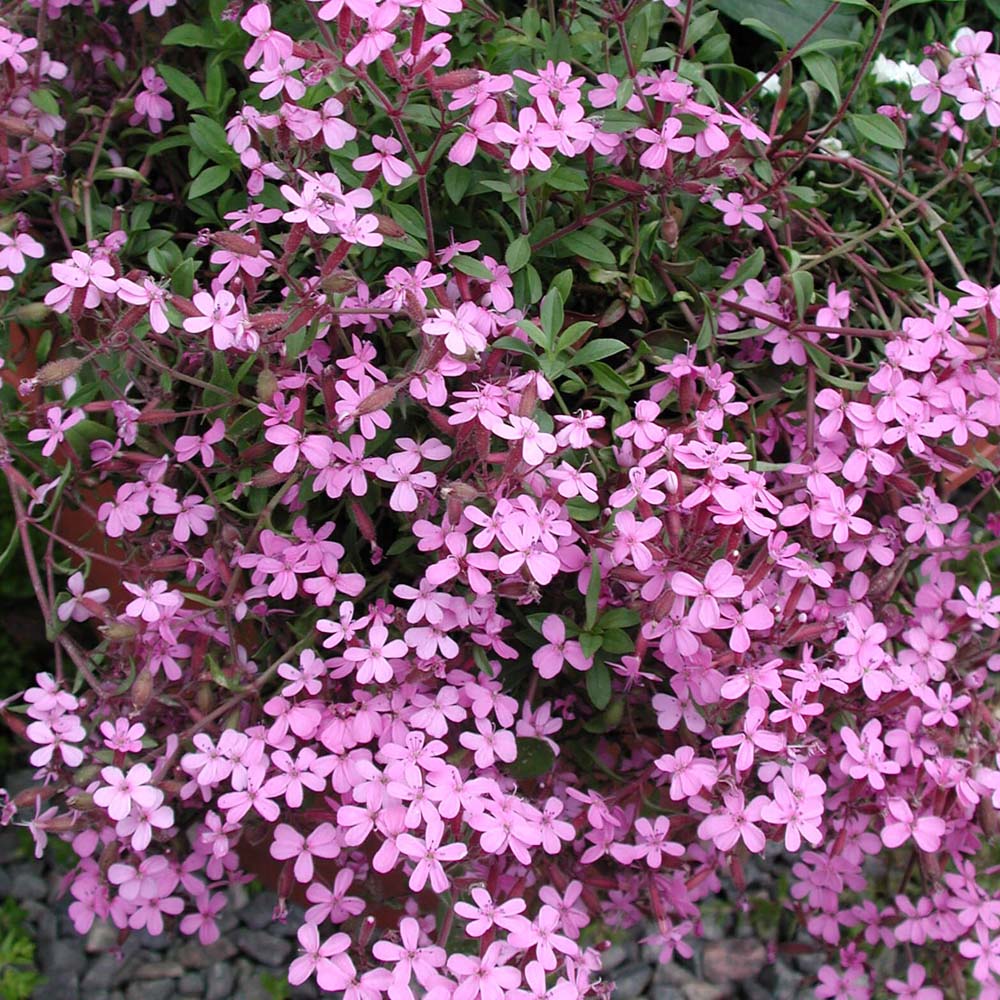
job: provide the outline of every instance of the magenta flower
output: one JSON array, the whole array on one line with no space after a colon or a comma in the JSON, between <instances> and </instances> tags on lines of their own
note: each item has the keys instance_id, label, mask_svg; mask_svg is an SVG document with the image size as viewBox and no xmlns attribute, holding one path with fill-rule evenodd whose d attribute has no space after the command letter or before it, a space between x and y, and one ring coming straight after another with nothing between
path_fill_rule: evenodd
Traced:
<instances>
[{"instance_id":1,"label":"magenta flower","mask_svg":"<svg viewBox=\"0 0 1000 1000\"><path fill-rule=\"evenodd\" d=\"M504 964L506 947L495 940L480 957L454 953L448 958L447 967L460 983L452 995L453 1000L503 1000L509 991L516 989L521 981L521 975L517 968Z\"/></svg>"},{"instance_id":2,"label":"magenta flower","mask_svg":"<svg viewBox=\"0 0 1000 1000\"><path fill-rule=\"evenodd\" d=\"M718 198L712 202L713 207L723 213L723 224L734 227L744 223L756 231L763 231L764 223L761 217L767 210L764 205L748 202L740 192L732 192L724 198Z\"/></svg>"},{"instance_id":3,"label":"magenta flower","mask_svg":"<svg viewBox=\"0 0 1000 1000\"><path fill-rule=\"evenodd\" d=\"M400 852L417 863L409 878L409 888L415 892L420 892L429 881L432 889L438 893L447 891L451 883L444 870L443 863L450 863L464 858L467 853L467 845L460 843L452 843L441 846L441 841L445 833L443 822L438 818L433 816L427 821L423 841L408 833L402 834L395 840Z\"/></svg>"},{"instance_id":4,"label":"magenta flower","mask_svg":"<svg viewBox=\"0 0 1000 1000\"><path fill-rule=\"evenodd\" d=\"M102 769L101 776L106 784L93 793L94 804L106 809L112 820L121 820L128 816L134 805L149 808L157 806L163 794L149 784L153 772L144 764L136 764L126 773L115 767L106 767Z\"/></svg>"}]
</instances>

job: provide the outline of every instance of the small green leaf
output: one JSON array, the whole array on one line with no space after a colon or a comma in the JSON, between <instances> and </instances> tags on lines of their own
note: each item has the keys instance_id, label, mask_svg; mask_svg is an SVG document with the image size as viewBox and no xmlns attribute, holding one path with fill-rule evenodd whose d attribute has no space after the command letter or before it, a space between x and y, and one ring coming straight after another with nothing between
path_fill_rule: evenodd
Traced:
<instances>
[{"instance_id":1,"label":"small green leaf","mask_svg":"<svg viewBox=\"0 0 1000 1000\"><path fill-rule=\"evenodd\" d=\"M172 29L162 38L161 45L174 45L190 47L210 47L206 39L205 32L200 26L192 24L183 24Z\"/></svg>"},{"instance_id":2,"label":"small green leaf","mask_svg":"<svg viewBox=\"0 0 1000 1000\"><path fill-rule=\"evenodd\" d=\"M480 280L489 282L493 282L493 274L487 266L480 261L472 257L465 255L457 255L452 262L452 267L462 273Z\"/></svg>"},{"instance_id":3,"label":"small green leaf","mask_svg":"<svg viewBox=\"0 0 1000 1000\"><path fill-rule=\"evenodd\" d=\"M594 707L601 711L607 707L611 699L612 689L610 672L603 660L598 659L586 674L586 684L588 696Z\"/></svg>"},{"instance_id":4,"label":"small green leaf","mask_svg":"<svg viewBox=\"0 0 1000 1000\"><path fill-rule=\"evenodd\" d=\"M763 247L758 247L747 259L742 262L733 276L726 284L722 290L725 291L736 287L751 279L756 278L763 268L765 260L765 252Z\"/></svg>"},{"instance_id":5,"label":"small green leaf","mask_svg":"<svg viewBox=\"0 0 1000 1000\"><path fill-rule=\"evenodd\" d=\"M831 57L823 53L813 51L802 56L802 61L813 80L831 95L838 105L841 101L838 72L836 65Z\"/></svg>"},{"instance_id":6,"label":"small green leaf","mask_svg":"<svg viewBox=\"0 0 1000 1000\"><path fill-rule=\"evenodd\" d=\"M520 236L510 244L505 254L505 262L511 274L518 272L528 263L531 257L531 245L529 239L525 236Z\"/></svg>"},{"instance_id":7,"label":"small green leaf","mask_svg":"<svg viewBox=\"0 0 1000 1000\"><path fill-rule=\"evenodd\" d=\"M194 115L189 126L189 133L194 144L203 154L217 163L234 165L239 162L238 157L230 145L224 128L215 120L203 115Z\"/></svg>"},{"instance_id":8,"label":"small green leaf","mask_svg":"<svg viewBox=\"0 0 1000 1000\"><path fill-rule=\"evenodd\" d=\"M902 150L905 146L905 140L898 127L894 122L882 115L876 114L853 114L849 115L851 123L861 137L889 149Z\"/></svg>"},{"instance_id":9,"label":"small green leaf","mask_svg":"<svg viewBox=\"0 0 1000 1000\"><path fill-rule=\"evenodd\" d=\"M188 198L195 199L216 189L226 182L231 172L229 167L225 165L214 165L208 167L193 180L189 189Z\"/></svg>"},{"instance_id":10,"label":"small green leaf","mask_svg":"<svg viewBox=\"0 0 1000 1000\"><path fill-rule=\"evenodd\" d=\"M556 247L566 253L581 257L585 262L601 264L613 268L617 263L613 253L599 237L585 231L578 231L569 234L558 241Z\"/></svg>"},{"instance_id":11,"label":"small green leaf","mask_svg":"<svg viewBox=\"0 0 1000 1000\"><path fill-rule=\"evenodd\" d=\"M540 311L541 315L542 328L545 332L546 340L542 346L551 352L562 330L564 319L564 313L563 298L557 290L551 289L543 298Z\"/></svg>"},{"instance_id":12,"label":"small green leaf","mask_svg":"<svg viewBox=\"0 0 1000 1000\"><path fill-rule=\"evenodd\" d=\"M525 780L540 777L551 772L555 756L550 746L543 740L527 737L518 737L516 741L517 757L507 768L507 772L514 778Z\"/></svg>"},{"instance_id":13,"label":"small green leaf","mask_svg":"<svg viewBox=\"0 0 1000 1000\"><path fill-rule=\"evenodd\" d=\"M813 301L815 288L814 275L808 271L795 271L791 276L792 283L796 304L797 315L799 320L803 319L807 308Z\"/></svg>"},{"instance_id":14,"label":"small green leaf","mask_svg":"<svg viewBox=\"0 0 1000 1000\"><path fill-rule=\"evenodd\" d=\"M168 88L185 102L191 109L204 107L206 103L202 92L191 76L167 65L161 64L156 68L159 74L167 84Z\"/></svg>"},{"instance_id":15,"label":"small green leaf","mask_svg":"<svg viewBox=\"0 0 1000 1000\"><path fill-rule=\"evenodd\" d=\"M44 113L54 116L59 116L59 105L55 96L48 90L41 89L31 91L30 96L31 103Z\"/></svg>"},{"instance_id":16,"label":"small green leaf","mask_svg":"<svg viewBox=\"0 0 1000 1000\"><path fill-rule=\"evenodd\" d=\"M460 168L453 164L445 170L443 180L446 193L453 203L457 205L467 192L472 182L472 176L468 168Z\"/></svg>"},{"instance_id":17,"label":"small green leaf","mask_svg":"<svg viewBox=\"0 0 1000 1000\"><path fill-rule=\"evenodd\" d=\"M572 367L586 366L627 349L627 345L618 339L602 339L591 340L578 351L574 353L570 363Z\"/></svg>"}]
</instances>

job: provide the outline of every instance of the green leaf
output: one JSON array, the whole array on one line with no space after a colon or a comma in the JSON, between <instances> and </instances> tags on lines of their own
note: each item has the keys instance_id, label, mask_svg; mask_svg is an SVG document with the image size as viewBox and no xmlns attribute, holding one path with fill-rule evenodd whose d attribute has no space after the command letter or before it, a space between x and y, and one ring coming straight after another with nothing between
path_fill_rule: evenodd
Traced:
<instances>
[{"instance_id":1,"label":"green leaf","mask_svg":"<svg viewBox=\"0 0 1000 1000\"><path fill-rule=\"evenodd\" d=\"M813 302L815 287L814 275L808 271L795 271L791 276L796 305L797 315L800 321L804 318L806 308Z\"/></svg>"},{"instance_id":2,"label":"green leaf","mask_svg":"<svg viewBox=\"0 0 1000 1000\"><path fill-rule=\"evenodd\" d=\"M585 600L585 607L586 611L585 626L588 631L592 629L596 621L601 588L601 572L596 550L592 550L591 557L591 570Z\"/></svg>"},{"instance_id":3,"label":"green leaf","mask_svg":"<svg viewBox=\"0 0 1000 1000\"><path fill-rule=\"evenodd\" d=\"M586 685L588 696L594 707L601 711L607 707L611 699L612 689L610 672L603 660L598 659L586 674Z\"/></svg>"},{"instance_id":4,"label":"green leaf","mask_svg":"<svg viewBox=\"0 0 1000 1000\"><path fill-rule=\"evenodd\" d=\"M550 773L555 760L555 756L549 744L542 740L528 737L518 737L516 741L517 749L517 756L514 762L507 766L507 771L512 777L523 780L540 777Z\"/></svg>"},{"instance_id":5,"label":"green leaf","mask_svg":"<svg viewBox=\"0 0 1000 1000\"><path fill-rule=\"evenodd\" d=\"M835 62L825 53L813 51L802 56L802 61L813 80L831 95L838 105L841 101L838 73Z\"/></svg>"},{"instance_id":6,"label":"green leaf","mask_svg":"<svg viewBox=\"0 0 1000 1000\"><path fill-rule=\"evenodd\" d=\"M161 45L174 45L190 47L212 47L206 39L206 35L202 27L192 24L183 24L172 29L162 38Z\"/></svg>"},{"instance_id":7,"label":"green leaf","mask_svg":"<svg viewBox=\"0 0 1000 1000\"><path fill-rule=\"evenodd\" d=\"M757 277L763 268L765 260L765 252L763 247L758 247L738 268L733 276L721 290L726 291L736 287L747 281Z\"/></svg>"},{"instance_id":8,"label":"green leaf","mask_svg":"<svg viewBox=\"0 0 1000 1000\"><path fill-rule=\"evenodd\" d=\"M568 268L559 273L552 281L550 287L556 289L562 298L564 304L568 301L572 287L574 278L572 269Z\"/></svg>"},{"instance_id":9,"label":"green leaf","mask_svg":"<svg viewBox=\"0 0 1000 1000\"><path fill-rule=\"evenodd\" d=\"M851 123L861 137L889 149L902 150L905 146L905 140L898 127L894 122L882 115L876 114L853 114L849 116Z\"/></svg>"},{"instance_id":10,"label":"green leaf","mask_svg":"<svg viewBox=\"0 0 1000 1000\"><path fill-rule=\"evenodd\" d=\"M217 163L236 164L240 161L229 143L224 128L215 120L203 115L194 115L189 126L189 133L194 144L203 154Z\"/></svg>"},{"instance_id":11,"label":"green leaf","mask_svg":"<svg viewBox=\"0 0 1000 1000\"><path fill-rule=\"evenodd\" d=\"M216 189L226 182L231 173L229 165L214 165L208 167L193 180L189 189L188 196L192 200Z\"/></svg>"},{"instance_id":12,"label":"green leaf","mask_svg":"<svg viewBox=\"0 0 1000 1000\"><path fill-rule=\"evenodd\" d=\"M714 0L713 6L729 17L788 48L796 44L812 27L832 4L827 0L722 0ZM861 20L855 12L837 9L811 38L854 38L861 31Z\"/></svg>"},{"instance_id":13,"label":"green leaf","mask_svg":"<svg viewBox=\"0 0 1000 1000\"><path fill-rule=\"evenodd\" d=\"M576 341L592 329L596 324L590 321L579 321L572 324L563 331L556 342L555 349L557 353L567 349Z\"/></svg>"},{"instance_id":14,"label":"green leaf","mask_svg":"<svg viewBox=\"0 0 1000 1000\"><path fill-rule=\"evenodd\" d=\"M443 180L446 193L453 203L457 205L466 194L472 182L472 175L469 169L452 164L445 170Z\"/></svg>"},{"instance_id":15,"label":"green leaf","mask_svg":"<svg viewBox=\"0 0 1000 1000\"><path fill-rule=\"evenodd\" d=\"M577 231L567 235L558 241L555 246L563 251L563 255L570 254L583 258L585 262L601 264L612 268L618 263L612 252L601 239L594 235L585 231Z\"/></svg>"},{"instance_id":16,"label":"green leaf","mask_svg":"<svg viewBox=\"0 0 1000 1000\"><path fill-rule=\"evenodd\" d=\"M498 350L504 350L534 356L536 352L532 348L531 346L518 339L511 336L504 336L491 343L492 348Z\"/></svg>"},{"instance_id":17,"label":"green leaf","mask_svg":"<svg viewBox=\"0 0 1000 1000\"><path fill-rule=\"evenodd\" d=\"M527 237L522 235L512 242L505 253L505 262L511 274L518 272L528 263L531 257L531 246L530 241Z\"/></svg>"},{"instance_id":18,"label":"green leaf","mask_svg":"<svg viewBox=\"0 0 1000 1000\"><path fill-rule=\"evenodd\" d=\"M44 113L55 116L59 116L59 105L55 96L49 90L31 90L30 97L31 102Z\"/></svg>"},{"instance_id":19,"label":"green leaf","mask_svg":"<svg viewBox=\"0 0 1000 1000\"><path fill-rule=\"evenodd\" d=\"M518 327L526 332L533 342L544 350L548 350L549 344L549 339L545 332L536 324L528 320L520 320L517 324Z\"/></svg>"},{"instance_id":20,"label":"green leaf","mask_svg":"<svg viewBox=\"0 0 1000 1000\"><path fill-rule=\"evenodd\" d=\"M573 354L570 364L573 367L588 365L628 349L627 345L618 339L601 339L590 341L578 351Z\"/></svg>"},{"instance_id":21,"label":"green leaf","mask_svg":"<svg viewBox=\"0 0 1000 1000\"><path fill-rule=\"evenodd\" d=\"M452 267L460 272L480 280L489 282L493 282L493 274L487 266L480 261L472 257L465 255L458 255L452 261Z\"/></svg>"},{"instance_id":22,"label":"green leaf","mask_svg":"<svg viewBox=\"0 0 1000 1000\"><path fill-rule=\"evenodd\" d=\"M310 323L304 328L294 331L285 338L286 361L291 361L300 356L307 351L314 341L318 331L315 323Z\"/></svg>"},{"instance_id":23,"label":"green leaf","mask_svg":"<svg viewBox=\"0 0 1000 1000\"><path fill-rule=\"evenodd\" d=\"M564 320L564 311L563 298L557 289L551 289L543 298L540 311L542 326L546 336L546 342L542 345L547 350L552 350L562 329Z\"/></svg>"},{"instance_id":24,"label":"green leaf","mask_svg":"<svg viewBox=\"0 0 1000 1000\"><path fill-rule=\"evenodd\" d=\"M185 101L189 108L200 108L205 106L206 102L201 90L191 76L167 65L161 64L157 67L158 73L164 80L171 91Z\"/></svg>"},{"instance_id":25,"label":"green leaf","mask_svg":"<svg viewBox=\"0 0 1000 1000\"><path fill-rule=\"evenodd\" d=\"M623 397L628 396L631 390L629 385L612 369L603 362L592 362L588 368L597 384L614 395Z\"/></svg>"}]
</instances>

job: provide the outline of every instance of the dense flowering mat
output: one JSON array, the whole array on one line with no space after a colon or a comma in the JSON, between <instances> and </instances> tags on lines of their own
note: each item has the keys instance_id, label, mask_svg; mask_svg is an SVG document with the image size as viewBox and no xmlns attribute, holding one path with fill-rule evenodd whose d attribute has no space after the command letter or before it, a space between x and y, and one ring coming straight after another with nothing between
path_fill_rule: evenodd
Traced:
<instances>
[{"instance_id":1,"label":"dense flowering mat","mask_svg":"<svg viewBox=\"0 0 1000 1000\"><path fill-rule=\"evenodd\" d=\"M920 67L874 60L894 11L853 2L846 35L831 34L833 6L798 38L777 37L777 63L756 80L709 3L581 0L511 11L480 0L301 0L246 4L42 4L0 9L0 259L5 361L0 445L16 523L4 561L20 547L56 647L56 671L4 703L3 718L32 744L37 785L4 802L3 821L72 843L71 916L82 933L98 918L158 934L169 921L210 944L226 887L274 863L280 900L300 894L309 906L287 976L359 1000L521 1000L599 995L601 929L655 919L663 961L689 954L703 903L773 841L788 857L787 897L739 904L778 907L768 946L821 951L818 997L1000 995L1000 901L995 880L999 599L990 583L998 522L993 464L1000 420L992 167L1000 122L1000 60L986 31L930 46ZM870 109L872 68L903 100Z\"/></svg>"}]
</instances>

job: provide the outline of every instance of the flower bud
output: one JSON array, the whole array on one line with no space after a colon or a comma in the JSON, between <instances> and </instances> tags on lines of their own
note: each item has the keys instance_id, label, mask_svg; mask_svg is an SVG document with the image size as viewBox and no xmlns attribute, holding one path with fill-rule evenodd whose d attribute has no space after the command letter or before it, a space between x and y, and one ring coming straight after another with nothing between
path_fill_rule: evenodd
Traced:
<instances>
[{"instance_id":1,"label":"flower bud","mask_svg":"<svg viewBox=\"0 0 1000 1000\"><path fill-rule=\"evenodd\" d=\"M148 668L143 668L132 687L131 694L132 702L136 710L140 711L146 707L152 697L154 684L152 674Z\"/></svg>"},{"instance_id":2,"label":"flower bud","mask_svg":"<svg viewBox=\"0 0 1000 1000\"><path fill-rule=\"evenodd\" d=\"M334 293L351 292L358 286L359 279L345 271L337 270L322 277L320 281L320 286L326 293Z\"/></svg>"},{"instance_id":3,"label":"flower bud","mask_svg":"<svg viewBox=\"0 0 1000 1000\"><path fill-rule=\"evenodd\" d=\"M255 393L257 399L261 402L269 402L274 396L278 389L278 379L270 369L265 368L259 374L256 382Z\"/></svg>"},{"instance_id":4,"label":"flower bud","mask_svg":"<svg viewBox=\"0 0 1000 1000\"><path fill-rule=\"evenodd\" d=\"M38 384L42 386L56 385L75 374L83 364L79 358L63 358L47 363L37 370L35 377Z\"/></svg>"},{"instance_id":5,"label":"flower bud","mask_svg":"<svg viewBox=\"0 0 1000 1000\"><path fill-rule=\"evenodd\" d=\"M125 622L115 622L107 625L99 626L99 631L107 638L112 641L126 641L135 638L138 633L138 629L135 625Z\"/></svg>"},{"instance_id":6,"label":"flower bud","mask_svg":"<svg viewBox=\"0 0 1000 1000\"><path fill-rule=\"evenodd\" d=\"M287 481L287 474L280 473L273 469L268 469L254 476L251 480L251 485L255 487L271 487Z\"/></svg>"},{"instance_id":7,"label":"flower bud","mask_svg":"<svg viewBox=\"0 0 1000 1000\"><path fill-rule=\"evenodd\" d=\"M72 808L76 810L82 811L94 808L94 800L92 794L83 792L67 797L67 804Z\"/></svg>"},{"instance_id":8,"label":"flower bud","mask_svg":"<svg viewBox=\"0 0 1000 1000\"><path fill-rule=\"evenodd\" d=\"M24 119L16 117L4 115L0 117L0 131L6 132L9 135L24 138L34 136L35 130L33 126Z\"/></svg>"},{"instance_id":9,"label":"flower bud","mask_svg":"<svg viewBox=\"0 0 1000 1000\"><path fill-rule=\"evenodd\" d=\"M236 254L255 257L260 255L260 246L254 241L233 232L220 232L211 234L210 239L211 243L220 248Z\"/></svg>"},{"instance_id":10,"label":"flower bud","mask_svg":"<svg viewBox=\"0 0 1000 1000\"><path fill-rule=\"evenodd\" d=\"M429 75L428 82L431 88L442 91L453 91L473 86L478 83L482 75L480 70L470 68L449 71L439 75Z\"/></svg>"},{"instance_id":11,"label":"flower bud","mask_svg":"<svg viewBox=\"0 0 1000 1000\"><path fill-rule=\"evenodd\" d=\"M358 405L355 411L355 415L360 416L381 410L392 403L398 393L398 386L392 383L388 383L379 387L362 400Z\"/></svg>"},{"instance_id":12,"label":"flower bud","mask_svg":"<svg viewBox=\"0 0 1000 1000\"><path fill-rule=\"evenodd\" d=\"M13 311L12 318L17 322L28 326L37 325L46 319L52 311L50 307L41 302L35 302L22 305Z\"/></svg>"},{"instance_id":13,"label":"flower bud","mask_svg":"<svg viewBox=\"0 0 1000 1000\"><path fill-rule=\"evenodd\" d=\"M196 695L196 704L199 710L204 714L208 714L215 708L215 698L212 685L206 682L199 685Z\"/></svg>"},{"instance_id":14,"label":"flower bud","mask_svg":"<svg viewBox=\"0 0 1000 1000\"><path fill-rule=\"evenodd\" d=\"M397 223L389 217L379 213L369 213L374 215L378 224L376 230L379 234L392 238L403 238L406 234L404 229Z\"/></svg>"}]
</instances>

